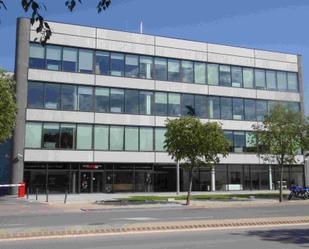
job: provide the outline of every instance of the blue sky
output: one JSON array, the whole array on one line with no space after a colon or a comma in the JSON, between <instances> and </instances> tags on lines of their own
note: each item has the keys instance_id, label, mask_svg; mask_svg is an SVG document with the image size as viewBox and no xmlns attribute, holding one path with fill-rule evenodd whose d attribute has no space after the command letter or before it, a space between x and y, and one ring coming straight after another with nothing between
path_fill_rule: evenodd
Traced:
<instances>
[{"instance_id":1,"label":"blue sky","mask_svg":"<svg viewBox=\"0 0 309 249\"><path fill-rule=\"evenodd\" d=\"M309 101L306 101L309 96L309 83L305 81L309 76L309 34L306 27L309 23L309 0L190 0L113 0L109 9L101 14L97 14L95 7L98 0L83 0L84 4L77 6L74 13L70 13L64 6L64 0L37 0L45 3L47 10L42 12L46 19L55 21L94 26L135 32L139 32L139 24L142 19L144 26L144 33L217 43L294 53L303 55L306 113L309 114ZM6 0L8 11L0 10L0 67L13 71L14 67L15 41L15 25L17 17L30 15L22 11L19 0Z\"/></svg>"}]
</instances>

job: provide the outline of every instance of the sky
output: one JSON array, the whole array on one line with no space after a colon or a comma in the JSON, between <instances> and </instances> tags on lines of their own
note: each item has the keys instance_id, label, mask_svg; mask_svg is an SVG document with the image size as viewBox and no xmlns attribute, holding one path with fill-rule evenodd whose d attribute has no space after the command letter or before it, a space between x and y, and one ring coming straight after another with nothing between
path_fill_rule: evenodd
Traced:
<instances>
[{"instance_id":1,"label":"sky","mask_svg":"<svg viewBox=\"0 0 309 249\"><path fill-rule=\"evenodd\" d=\"M36 0L45 4L47 10L42 9L41 13L47 20L114 29L132 32L139 32L140 22L143 21L144 33L154 35L158 35L230 45L292 53L302 55L305 87L305 111L309 116L309 82L305 81L309 78L309 33L306 28L309 23L309 0L184 0L113 0L107 11L98 14L96 10L97 0L84 0L82 5L78 4L74 12L70 13L64 5L65 0ZM16 18L21 16L28 17L30 13L24 13L20 5L20 0L5 0L8 10L0 9L0 67L13 71L14 67Z\"/></svg>"}]
</instances>

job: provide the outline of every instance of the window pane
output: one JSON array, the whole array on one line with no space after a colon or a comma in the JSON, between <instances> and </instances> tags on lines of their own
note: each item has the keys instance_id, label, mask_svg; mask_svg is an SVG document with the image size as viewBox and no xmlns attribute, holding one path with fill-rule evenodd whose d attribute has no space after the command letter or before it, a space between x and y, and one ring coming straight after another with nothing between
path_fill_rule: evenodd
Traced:
<instances>
[{"instance_id":1,"label":"window pane","mask_svg":"<svg viewBox=\"0 0 309 249\"><path fill-rule=\"evenodd\" d=\"M220 65L219 68L220 85L226 86L230 86L231 84L231 71L230 66L222 65Z\"/></svg>"},{"instance_id":2,"label":"window pane","mask_svg":"<svg viewBox=\"0 0 309 249\"><path fill-rule=\"evenodd\" d=\"M158 80L166 81L167 79L167 60L163 58L155 58L155 78Z\"/></svg>"},{"instance_id":3,"label":"window pane","mask_svg":"<svg viewBox=\"0 0 309 249\"><path fill-rule=\"evenodd\" d=\"M92 73L93 71L93 52L94 51L90 50L79 49L79 72L84 73Z\"/></svg>"},{"instance_id":4,"label":"window pane","mask_svg":"<svg viewBox=\"0 0 309 249\"><path fill-rule=\"evenodd\" d=\"M145 115L151 115L152 113L152 108L153 96L153 92L147 91L140 91L139 94L139 113Z\"/></svg>"},{"instance_id":5,"label":"window pane","mask_svg":"<svg viewBox=\"0 0 309 249\"><path fill-rule=\"evenodd\" d=\"M110 55L110 53L108 52L96 51L95 58L95 72L96 74L107 75L109 74Z\"/></svg>"},{"instance_id":6,"label":"window pane","mask_svg":"<svg viewBox=\"0 0 309 249\"><path fill-rule=\"evenodd\" d=\"M165 151L164 147L165 141L165 136L166 128L155 128L155 151Z\"/></svg>"},{"instance_id":7,"label":"window pane","mask_svg":"<svg viewBox=\"0 0 309 249\"><path fill-rule=\"evenodd\" d=\"M47 69L56 70L60 70L61 68L61 47L57 46L49 45L47 45L46 50L46 61Z\"/></svg>"},{"instance_id":8,"label":"window pane","mask_svg":"<svg viewBox=\"0 0 309 249\"><path fill-rule=\"evenodd\" d=\"M268 104L268 112L269 114L278 103L278 101L270 101L269 99ZM281 103L284 107L284 103L281 102Z\"/></svg>"},{"instance_id":9,"label":"window pane","mask_svg":"<svg viewBox=\"0 0 309 249\"><path fill-rule=\"evenodd\" d=\"M153 151L153 128L140 127L140 151Z\"/></svg>"},{"instance_id":10,"label":"window pane","mask_svg":"<svg viewBox=\"0 0 309 249\"><path fill-rule=\"evenodd\" d=\"M41 148L42 129L42 124L40 123L26 123L26 130L25 143L25 147L28 148Z\"/></svg>"},{"instance_id":11,"label":"window pane","mask_svg":"<svg viewBox=\"0 0 309 249\"><path fill-rule=\"evenodd\" d=\"M245 88L253 88L254 86L254 80L253 69L251 68L243 68L243 84Z\"/></svg>"},{"instance_id":12,"label":"window pane","mask_svg":"<svg viewBox=\"0 0 309 249\"><path fill-rule=\"evenodd\" d=\"M267 89L271 90L275 90L277 89L276 80L276 73L275 71L267 70L266 73L266 79L267 85Z\"/></svg>"},{"instance_id":13,"label":"window pane","mask_svg":"<svg viewBox=\"0 0 309 249\"><path fill-rule=\"evenodd\" d=\"M92 149L92 125L77 124L77 145L76 147L77 149L88 150Z\"/></svg>"},{"instance_id":14,"label":"window pane","mask_svg":"<svg viewBox=\"0 0 309 249\"><path fill-rule=\"evenodd\" d=\"M111 70L110 74L114 76L124 76L124 55L120 53L111 53L111 60L110 64Z\"/></svg>"},{"instance_id":15,"label":"window pane","mask_svg":"<svg viewBox=\"0 0 309 249\"><path fill-rule=\"evenodd\" d=\"M155 114L157 115L166 116L167 114L167 93L156 92L155 95Z\"/></svg>"},{"instance_id":16,"label":"window pane","mask_svg":"<svg viewBox=\"0 0 309 249\"><path fill-rule=\"evenodd\" d=\"M139 76L141 78L152 79L153 77L153 58L149 56L140 56L139 71L140 69Z\"/></svg>"},{"instance_id":17,"label":"window pane","mask_svg":"<svg viewBox=\"0 0 309 249\"><path fill-rule=\"evenodd\" d=\"M243 120L244 118L244 112L243 99L237 98L233 98L233 119L238 120Z\"/></svg>"},{"instance_id":18,"label":"window pane","mask_svg":"<svg viewBox=\"0 0 309 249\"><path fill-rule=\"evenodd\" d=\"M47 123L46 122L43 126L43 148L59 148L59 124Z\"/></svg>"},{"instance_id":19,"label":"window pane","mask_svg":"<svg viewBox=\"0 0 309 249\"><path fill-rule=\"evenodd\" d=\"M291 91L298 91L298 84L297 73L288 73L288 89Z\"/></svg>"},{"instance_id":20,"label":"window pane","mask_svg":"<svg viewBox=\"0 0 309 249\"><path fill-rule=\"evenodd\" d=\"M63 71L74 72L78 71L77 70L77 49L73 48L68 48L64 47L63 50L63 59L62 63Z\"/></svg>"},{"instance_id":21,"label":"window pane","mask_svg":"<svg viewBox=\"0 0 309 249\"><path fill-rule=\"evenodd\" d=\"M243 152L245 145L245 136L244 132L234 132L234 152Z\"/></svg>"},{"instance_id":22,"label":"window pane","mask_svg":"<svg viewBox=\"0 0 309 249\"><path fill-rule=\"evenodd\" d=\"M182 82L192 83L193 81L193 62L189 61L185 61L183 60L181 61L182 73Z\"/></svg>"},{"instance_id":23,"label":"window pane","mask_svg":"<svg viewBox=\"0 0 309 249\"><path fill-rule=\"evenodd\" d=\"M208 108L209 112L208 113L208 117L212 119L220 119L220 98L218 97L208 97Z\"/></svg>"},{"instance_id":24,"label":"window pane","mask_svg":"<svg viewBox=\"0 0 309 249\"><path fill-rule=\"evenodd\" d=\"M186 94L182 94L181 109L181 115L184 116L191 115L195 115L194 97L194 95Z\"/></svg>"},{"instance_id":25,"label":"window pane","mask_svg":"<svg viewBox=\"0 0 309 249\"><path fill-rule=\"evenodd\" d=\"M78 87L78 96L79 110L82 111L93 111L93 88L91 87Z\"/></svg>"},{"instance_id":26,"label":"window pane","mask_svg":"<svg viewBox=\"0 0 309 249\"><path fill-rule=\"evenodd\" d=\"M95 94L96 112L109 112L109 88L95 88Z\"/></svg>"},{"instance_id":27,"label":"window pane","mask_svg":"<svg viewBox=\"0 0 309 249\"><path fill-rule=\"evenodd\" d=\"M224 131L224 137L228 140L230 144L230 148L229 151L231 152L233 151L234 143L233 132L231 131Z\"/></svg>"},{"instance_id":28,"label":"window pane","mask_svg":"<svg viewBox=\"0 0 309 249\"><path fill-rule=\"evenodd\" d=\"M139 136L138 131L139 131L138 127L125 127L125 150L130 151L138 151L138 141Z\"/></svg>"},{"instance_id":29,"label":"window pane","mask_svg":"<svg viewBox=\"0 0 309 249\"><path fill-rule=\"evenodd\" d=\"M195 112L197 117L203 118L207 118L207 100L206 96L196 95L195 98Z\"/></svg>"},{"instance_id":30,"label":"window pane","mask_svg":"<svg viewBox=\"0 0 309 249\"><path fill-rule=\"evenodd\" d=\"M169 93L168 96L168 115L171 116L180 116L180 94L173 93Z\"/></svg>"},{"instance_id":31,"label":"window pane","mask_svg":"<svg viewBox=\"0 0 309 249\"><path fill-rule=\"evenodd\" d=\"M110 150L115 150L122 151L124 146L124 127L120 126L110 126Z\"/></svg>"},{"instance_id":32,"label":"window pane","mask_svg":"<svg viewBox=\"0 0 309 249\"><path fill-rule=\"evenodd\" d=\"M172 59L168 59L168 80L171 81L180 81L180 61L178 60Z\"/></svg>"},{"instance_id":33,"label":"window pane","mask_svg":"<svg viewBox=\"0 0 309 249\"><path fill-rule=\"evenodd\" d=\"M138 56L134 55L126 55L125 58L125 76L128 77L138 77L139 70L138 65Z\"/></svg>"},{"instance_id":34,"label":"window pane","mask_svg":"<svg viewBox=\"0 0 309 249\"><path fill-rule=\"evenodd\" d=\"M300 103L296 102L288 102L287 105L288 105L288 109L294 112L300 112Z\"/></svg>"},{"instance_id":35,"label":"window pane","mask_svg":"<svg viewBox=\"0 0 309 249\"><path fill-rule=\"evenodd\" d=\"M45 84L45 108L48 109L59 109L60 97L60 85L56 84Z\"/></svg>"},{"instance_id":36,"label":"window pane","mask_svg":"<svg viewBox=\"0 0 309 249\"><path fill-rule=\"evenodd\" d=\"M60 129L60 146L61 148L70 149L75 149L75 135L76 125L74 124L61 124Z\"/></svg>"},{"instance_id":37,"label":"window pane","mask_svg":"<svg viewBox=\"0 0 309 249\"><path fill-rule=\"evenodd\" d=\"M206 84L206 64L204 63L198 62L194 62L194 82L197 83L202 84Z\"/></svg>"},{"instance_id":38,"label":"window pane","mask_svg":"<svg viewBox=\"0 0 309 249\"><path fill-rule=\"evenodd\" d=\"M257 120L258 121L262 121L264 120L264 116L267 115L267 101L259 100L257 100L256 103Z\"/></svg>"},{"instance_id":39,"label":"window pane","mask_svg":"<svg viewBox=\"0 0 309 249\"><path fill-rule=\"evenodd\" d=\"M257 69L255 69L255 87L258 89L265 89L265 70Z\"/></svg>"},{"instance_id":40,"label":"window pane","mask_svg":"<svg viewBox=\"0 0 309 249\"><path fill-rule=\"evenodd\" d=\"M99 150L108 150L109 129L109 127L104 125L96 125L94 128L94 149Z\"/></svg>"},{"instance_id":41,"label":"window pane","mask_svg":"<svg viewBox=\"0 0 309 249\"><path fill-rule=\"evenodd\" d=\"M251 121L255 121L256 119L256 104L255 106L256 101L254 100L246 99L244 100L245 108L245 120Z\"/></svg>"},{"instance_id":42,"label":"window pane","mask_svg":"<svg viewBox=\"0 0 309 249\"><path fill-rule=\"evenodd\" d=\"M219 81L219 66L216 64L207 64L207 83L211 85L218 85Z\"/></svg>"},{"instance_id":43,"label":"window pane","mask_svg":"<svg viewBox=\"0 0 309 249\"><path fill-rule=\"evenodd\" d=\"M231 68L232 72L232 86L235 87L242 87L243 80L242 77L242 68L240 67L233 67Z\"/></svg>"},{"instance_id":44,"label":"window pane","mask_svg":"<svg viewBox=\"0 0 309 249\"><path fill-rule=\"evenodd\" d=\"M221 111L221 118L224 119L232 119L232 99L230 98L221 97L220 99Z\"/></svg>"},{"instance_id":45,"label":"window pane","mask_svg":"<svg viewBox=\"0 0 309 249\"><path fill-rule=\"evenodd\" d=\"M45 49L42 45L38 44L31 43L30 46L30 50L29 67L32 68L45 68Z\"/></svg>"},{"instance_id":46,"label":"window pane","mask_svg":"<svg viewBox=\"0 0 309 249\"><path fill-rule=\"evenodd\" d=\"M66 110L77 110L77 87L72 85L62 85L61 88L61 109Z\"/></svg>"},{"instance_id":47,"label":"window pane","mask_svg":"<svg viewBox=\"0 0 309 249\"><path fill-rule=\"evenodd\" d=\"M277 72L277 78L278 90L284 91L287 90L287 73L285 72Z\"/></svg>"},{"instance_id":48,"label":"window pane","mask_svg":"<svg viewBox=\"0 0 309 249\"><path fill-rule=\"evenodd\" d=\"M248 152L255 152L256 150L256 146L255 137L253 133L254 132L246 132L246 138L245 151Z\"/></svg>"},{"instance_id":49,"label":"window pane","mask_svg":"<svg viewBox=\"0 0 309 249\"><path fill-rule=\"evenodd\" d=\"M138 90L125 90L125 112L131 114L138 114Z\"/></svg>"},{"instance_id":50,"label":"window pane","mask_svg":"<svg viewBox=\"0 0 309 249\"><path fill-rule=\"evenodd\" d=\"M124 111L124 90L120 89L111 89L110 98L110 112L119 113L123 113Z\"/></svg>"},{"instance_id":51,"label":"window pane","mask_svg":"<svg viewBox=\"0 0 309 249\"><path fill-rule=\"evenodd\" d=\"M44 85L41 83L32 82L28 82L28 97L27 95L28 107L31 108L43 108L44 89Z\"/></svg>"}]
</instances>

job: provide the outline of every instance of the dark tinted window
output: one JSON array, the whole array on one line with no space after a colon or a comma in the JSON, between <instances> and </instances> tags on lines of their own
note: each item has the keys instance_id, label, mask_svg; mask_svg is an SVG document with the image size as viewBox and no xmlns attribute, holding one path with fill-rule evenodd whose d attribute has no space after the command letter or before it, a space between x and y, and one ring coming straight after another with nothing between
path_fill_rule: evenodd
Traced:
<instances>
[{"instance_id":1,"label":"dark tinted window","mask_svg":"<svg viewBox=\"0 0 309 249\"><path fill-rule=\"evenodd\" d=\"M255 106L256 101L254 100L246 99L244 100L245 112L245 120L251 121L255 121L256 119L256 104Z\"/></svg>"},{"instance_id":2,"label":"dark tinted window","mask_svg":"<svg viewBox=\"0 0 309 249\"><path fill-rule=\"evenodd\" d=\"M181 114L182 116L186 116L191 115L191 116L196 114L194 102L194 95L188 94L182 94L181 107Z\"/></svg>"},{"instance_id":3,"label":"dark tinted window","mask_svg":"<svg viewBox=\"0 0 309 249\"><path fill-rule=\"evenodd\" d=\"M44 90L44 84L40 83L33 82L29 82L28 85L28 107L31 108L43 108Z\"/></svg>"},{"instance_id":4,"label":"dark tinted window","mask_svg":"<svg viewBox=\"0 0 309 249\"><path fill-rule=\"evenodd\" d=\"M124 90L120 89L111 89L110 96L110 111L116 113L123 113L124 111Z\"/></svg>"},{"instance_id":5,"label":"dark tinted window","mask_svg":"<svg viewBox=\"0 0 309 249\"><path fill-rule=\"evenodd\" d=\"M196 116L197 116L201 118L207 118L207 100L206 96L196 95L195 98L195 110Z\"/></svg>"},{"instance_id":6,"label":"dark tinted window","mask_svg":"<svg viewBox=\"0 0 309 249\"><path fill-rule=\"evenodd\" d=\"M124 76L124 55L120 53L111 53L110 72L111 75L116 76Z\"/></svg>"},{"instance_id":7,"label":"dark tinted window","mask_svg":"<svg viewBox=\"0 0 309 249\"><path fill-rule=\"evenodd\" d=\"M109 88L96 88L95 91L95 97L96 109L95 107L96 112L109 112Z\"/></svg>"},{"instance_id":8,"label":"dark tinted window","mask_svg":"<svg viewBox=\"0 0 309 249\"><path fill-rule=\"evenodd\" d=\"M41 46L43 45L31 43L30 45L29 60L29 67L32 68L45 68L45 47Z\"/></svg>"},{"instance_id":9,"label":"dark tinted window","mask_svg":"<svg viewBox=\"0 0 309 249\"><path fill-rule=\"evenodd\" d=\"M168 80L171 81L180 81L180 60L170 59L168 59Z\"/></svg>"},{"instance_id":10,"label":"dark tinted window","mask_svg":"<svg viewBox=\"0 0 309 249\"><path fill-rule=\"evenodd\" d=\"M59 148L59 124L47 123L46 122L43 126L43 148Z\"/></svg>"},{"instance_id":11,"label":"dark tinted window","mask_svg":"<svg viewBox=\"0 0 309 249\"><path fill-rule=\"evenodd\" d=\"M110 55L110 53L109 52L105 52L97 51L95 57L95 72L96 74L107 75L109 74Z\"/></svg>"},{"instance_id":12,"label":"dark tinted window","mask_svg":"<svg viewBox=\"0 0 309 249\"><path fill-rule=\"evenodd\" d=\"M220 119L220 99L219 97L215 97L209 96L211 97L207 97L208 101L208 117L214 119Z\"/></svg>"},{"instance_id":13,"label":"dark tinted window","mask_svg":"<svg viewBox=\"0 0 309 249\"><path fill-rule=\"evenodd\" d=\"M151 115L152 113L153 94L153 92L147 91L140 91L139 94L139 113L142 114L147 115Z\"/></svg>"},{"instance_id":14,"label":"dark tinted window","mask_svg":"<svg viewBox=\"0 0 309 249\"><path fill-rule=\"evenodd\" d=\"M125 76L128 77L138 77L139 71L139 65L138 60L139 60L138 56L134 55L126 55L125 58Z\"/></svg>"},{"instance_id":15,"label":"dark tinted window","mask_svg":"<svg viewBox=\"0 0 309 249\"><path fill-rule=\"evenodd\" d=\"M93 109L93 88L91 87L80 87L82 86L78 87L78 100L79 110L82 111L92 111Z\"/></svg>"},{"instance_id":16,"label":"dark tinted window","mask_svg":"<svg viewBox=\"0 0 309 249\"><path fill-rule=\"evenodd\" d=\"M167 93L160 92L156 92L155 95L155 114L157 115L166 116L167 114Z\"/></svg>"},{"instance_id":17,"label":"dark tinted window","mask_svg":"<svg viewBox=\"0 0 309 249\"><path fill-rule=\"evenodd\" d=\"M61 109L66 110L77 110L77 86L71 85L62 85L61 88Z\"/></svg>"},{"instance_id":18,"label":"dark tinted window","mask_svg":"<svg viewBox=\"0 0 309 249\"><path fill-rule=\"evenodd\" d=\"M232 100L231 98L221 97L220 100L221 114L221 118L224 119L232 119Z\"/></svg>"},{"instance_id":19,"label":"dark tinted window","mask_svg":"<svg viewBox=\"0 0 309 249\"><path fill-rule=\"evenodd\" d=\"M64 47L63 50L63 56L62 67L64 71L72 72L76 72L77 70L77 49L73 48L68 48Z\"/></svg>"},{"instance_id":20,"label":"dark tinted window","mask_svg":"<svg viewBox=\"0 0 309 249\"><path fill-rule=\"evenodd\" d=\"M76 125L74 124L61 124L60 129L60 147L66 149L75 149L75 143Z\"/></svg>"},{"instance_id":21,"label":"dark tinted window","mask_svg":"<svg viewBox=\"0 0 309 249\"><path fill-rule=\"evenodd\" d=\"M56 84L45 84L45 108L48 109L59 109L60 105L60 85Z\"/></svg>"},{"instance_id":22,"label":"dark tinted window","mask_svg":"<svg viewBox=\"0 0 309 249\"><path fill-rule=\"evenodd\" d=\"M239 98L233 98L233 119L236 120L243 120L244 118L244 112L243 99Z\"/></svg>"},{"instance_id":23,"label":"dark tinted window","mask_svg":"<svg viewBox=\"0 0 309 249\"><path fill-rule=\"evenodd\" d=\"M131 114L138 114L138 91L136 90L125 90L125 112Z\"/></svg>"},{"instance_id":24,"label":"dark tinted window","mask_svg":"<svg viewBox=\"0 0 309 249\"><path fill-rule=\"evenodd\" d=\"M167 60L163 58L155 58L155 78L158 80L166 81L167 79Z\"/></svg>"},{"instance_id":25,"label":"dark tinted window","mask_svg":"<svg viewBox=\"0 0 309 249\"><path fill-rule=\"evenodd\" d=\"M47 69L54 70L61 70L61 58L62 48L59 46L47 45L46 50L46 65Z\"/></svg>"}]
</instances>

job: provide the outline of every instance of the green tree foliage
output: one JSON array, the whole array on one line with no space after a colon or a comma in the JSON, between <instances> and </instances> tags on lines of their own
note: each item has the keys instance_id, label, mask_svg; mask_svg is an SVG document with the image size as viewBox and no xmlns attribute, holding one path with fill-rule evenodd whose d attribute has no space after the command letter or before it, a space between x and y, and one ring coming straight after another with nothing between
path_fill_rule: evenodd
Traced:
<instances>
[{"instance_id":1,"label":"green tree foliage","mask_svg":"<svg viewBox=\"0 0 309 249\"><path fill-rule=\"evenodd\" d=\"M287 108L280 104L276 104L272 109L268 115L266 115L262 124L253 125L253 139L256 141L258 154L263 161L271 164L278 165L280 171L279 202L283 200L282 190L283 170L284 165L289 165L301 162L297 162L297 156L301 149L308 149L308 122L305 121L301 113L295 112Z\"/></svg>"},{"instance_id":2,"label":"green tree foliage","mask_svg":"<svg viewBox=\"0 0 309 249\"><path fill-rule=\"evenodd\" d=\"M30 20L31 24L38 23L38 25L36 29L37 33L41 34L39 41L42 45L45 45L50 38L52 34L52 31L50 26L47 21L45 21L44 17L41 13L42 10L47 10L46 3L45 5L42 1L32 0L21 0L21 6L23 10L27 13L30 12ZM110 5L111 4L111 0L98 0L96 7L98 13L102 13L102 10L106 10ZM69 11L73 12L77 4L82 4L82 0L64 0L64 4L68 9ZM6 0L0 0L0 10L3 9L7 10L6 4Z\"/></svg>"},{"instance_id":3,"label":"green tree foliage","mask_svg":"<svg viewBox=\"0 0 309 249\"><path fill-rule=\"evenodd\" d=\"M3 71L1 74L0 72L0 143L4 142L5 140L11 136L13 129L15 125L15 118L17 110L15 99L15 83L12 77L7 74L6 75Z\"/></svg>"},{"instance_id":4,"label":"green tree foliage","mask_svg":"<svg viewBox=\"0 0 309 249\"><path fill-rule=\"evenodd\" d=\"M216 163L219 163L220 159L218 154L220 153L224 156L228 155L229 143L225 138L223 134L223 131L217 123L210 123L202 124L200 120L194 117L190 116L188 117L182 117L178 119L169 120L166 126L167 128L165 144L165 148L169 154L174 160L182 162L182 165L188 173L189 177L189 182L187 200L187 205L190 205L190 199L192 187L192 181L193 171L201 167L211 166Z\"/></svg>"}]
</instances>

